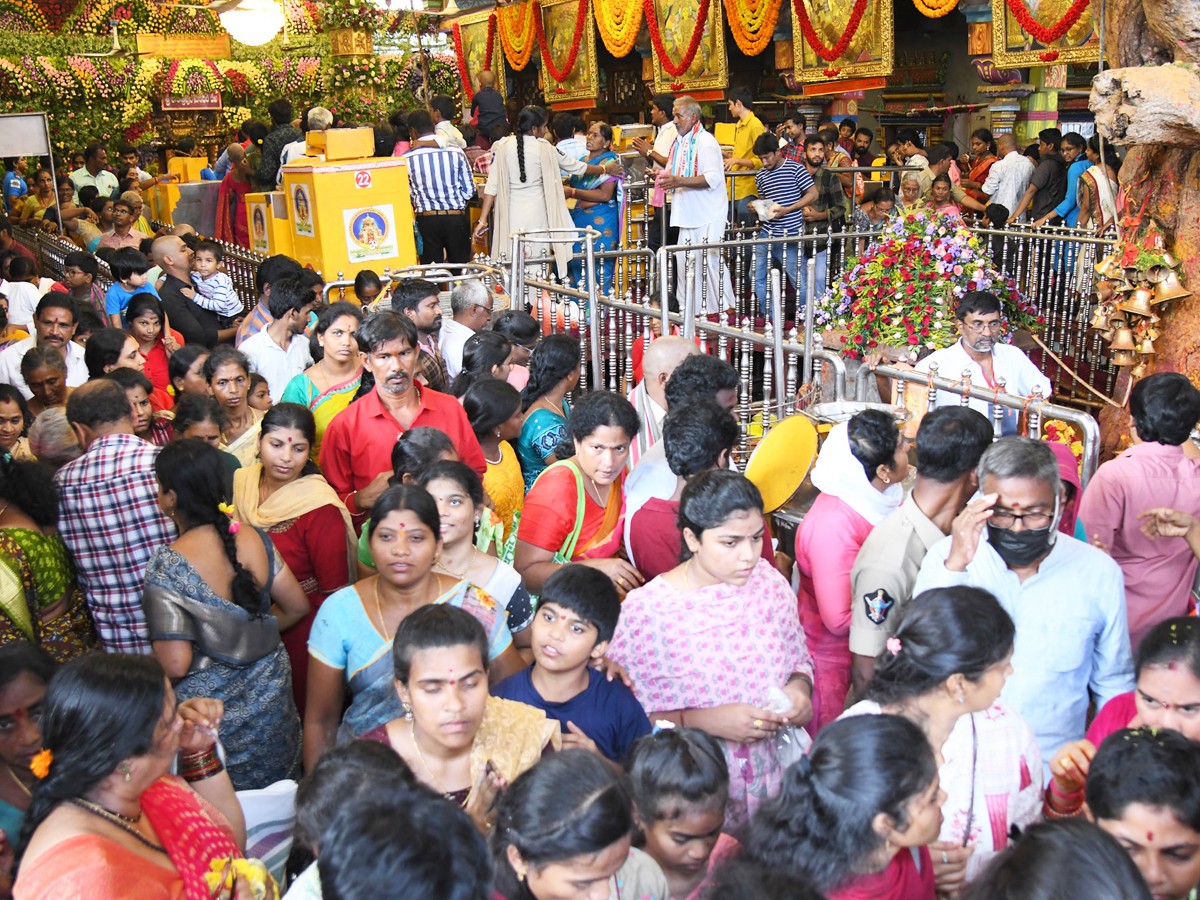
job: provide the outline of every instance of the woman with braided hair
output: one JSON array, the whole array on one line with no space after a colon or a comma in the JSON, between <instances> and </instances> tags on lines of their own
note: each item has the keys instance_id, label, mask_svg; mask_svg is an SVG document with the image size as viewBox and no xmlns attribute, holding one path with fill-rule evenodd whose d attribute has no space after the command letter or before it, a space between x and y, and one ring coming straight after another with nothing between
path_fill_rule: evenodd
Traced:
<instances>
[{"instance_id":1,"label":"woman with braided hair","mask_svg":"<svg viewBox=\"0 0 1200 900\"><path fill-rule=\"evenodd\" d=\"M518 229L533 232L549 229L573 229L574 225L568 212L560 172L573 176L620 174L620 164L593 165L561 155L545 138L547 131L548 113L543 107L525 106L518 115L515 133L496 142L493 146L494 157L483 194L481 215L473 236L475 241L482 242L488 231L488 216L495 209L495 219L492 229L491 254L493 258L510 251L511 232ZM573 239L565 234L563 241L552 245L536 245L531 255L545 259L545 247L552 247L559 276L566 278Z\"/></svg>"},{"instance_id":2,"label":"woman with braided hair","mask_svg":"<svg viewBox=\"0 0 1200 900\"><path fill-rule=\"evenodd\" d=\"M225 709L223 739L230 777L238 790L262 788L298 774L300 758L300 724L293 697L290 664L279 634L305 616L309 607L306 595L265 532L242 525L234 518L221 453L200 439L184 439L164 447L156 461L160 508L178 526L179 538L156 552L147 568L143 601L154 654L161 663L181 700L205 696L223 701Z\"/></svg>"}]
</instances>

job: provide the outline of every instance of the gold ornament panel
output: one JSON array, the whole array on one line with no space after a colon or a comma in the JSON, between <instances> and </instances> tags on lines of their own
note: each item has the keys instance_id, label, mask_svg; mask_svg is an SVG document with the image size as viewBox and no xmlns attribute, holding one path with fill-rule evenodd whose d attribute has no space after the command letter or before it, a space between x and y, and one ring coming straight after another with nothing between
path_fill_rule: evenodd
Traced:
<instances>
[{"instance_id":1,"label":"gold ornament panel","mask_svg":"<svg viewBox=\"0 0 1200 900\"><path fill-rule=\"evenodd\" d=\"M584 23L578 54L574 65L563 82L556 82L541 57L539 48L534 51L539 61L541 86L547 103L554 104L596 99L599 94L599 80L594 20L589 4ZM570 54L578 12L578 4L587 0L543 0L539 6L549 54L556 67L561 69Z\"/></svg>"},{"instance_id":2,"label":"gold ornament panel","mask_svg":"<svg viewBox=\"0 0 1200 900\"><path fill-rule=\"evenodd\" d=\"M677 78L672 76L662 66L657 53L651 48L654 77L654 92L678 94L690 91L723 90L728 87L728 62L726 54L722 0L709 0L708 14L696 54L689 68ZM668 58L678 62L685 55L699 17L700 0L654 0L656 19Z\"/></svg>"},{"instance_id":3,"label":"gold ornament panel","mask_svg":"<svg viewBox=\"0 0 1200 900\"><path fill-rule=\"evenodd\" d=\"M827 62L814 51L805 38L794 4L789 2L792 20L794 56L794 73L797 81L805 83L819 83L832 80L825 70L837 70L836 79L879 77L892 74L894 66L894 0L868 0L861 22L845 53L834 62ZM855 5L854 0L802 0L806 5L810 21L821 43L832 48L839 42L850 20Z\"/></svg>"},{"instance_id":4,"label":"gold ornament panel","mask_svg":"<svg viewBox=\"0 0 1200 900\"><path fill-rule=\"evenodd\" d=\"M1035 67L1069 63L1090 63L1099 61L1099 49L1095 8L1098 0L1089 3L1075 23L1061 39L1049 45L1042 44L1024 31L1004 0L992 0L992 38L994 61L997 68ZM1035 20L1047 27L1061 20L1072 4L1072 0L1021 0Z\"/></svg>"},{"instance_id":5,"label":"gold ornament panel","mask_svg":"<svg viewBox=\"0 0 1200 900\"><path fill-rule=\"evenodd\" d=\"M472 90L476 89L478 76L486 67L485 63L488 29L488 22L493 12L489 10L470 14L455 18L460 27L463 53L468 74L472 81ZM495 76L495 89L506 99L505 66L499 33L494 37L493 56L490 67ZM470 107L464 92L464 105Z\"/></svg>"}]
</instances>

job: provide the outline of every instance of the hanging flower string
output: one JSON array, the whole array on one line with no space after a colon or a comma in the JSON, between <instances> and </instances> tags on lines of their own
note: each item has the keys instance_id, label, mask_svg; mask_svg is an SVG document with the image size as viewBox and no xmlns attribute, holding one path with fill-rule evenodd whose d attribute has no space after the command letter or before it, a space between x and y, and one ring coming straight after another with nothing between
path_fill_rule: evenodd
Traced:
<instances>
[{"instance_id":1,"label":"hanging flower string","mask_svg":"<svg viewBox=\"0 0 1200 900\"><path fill-rule=\"evenodd\" d=\"M662 68L670 75L677 78L683 75L690 67L699 48L709 11L710 0L700 0L695 27L683 56L678 64L672 62L667 53L658 24L653 0L643 0L644 14L654 50L658 57Z\"/></svg>"},{"instance_id":2,"label":"hanging flower string","mask_svg":"<svg viewBox=\"0 0 1200 900\"><path fill-rule=\"evenodd\" d=\"M914 5L919 12L926 17L935 19L943 17L947 15L957 7L959 0L913 0Z\"/></svg>"},{"instance_id":3,"label":"hanging flower string","mask_svg":"<svg viewBox=\"0 0 1200 900\"><path fill-rule=\"evenodd\" d=\"M534 13L532 1L498 7L496 11L497 25L505 57L514 70L519 71L524 70L532 57L532 52L536 42L534 26Z\"/></svg>"},{"instance_id":4,"label":"hanging flower string","mask_svg":"<svg viewBox=\"0 0 1200 900\"><path fill-rule=\"evenodd\" d=\"M491 71L494 59L494 51L497 26L497 21L494 13L487 19L487 28L486 45L484 67L484 71Z\"/></svg>"},{"instance_id":5,"label":"hanging flower string","mask_svg":"<svg viewBox=\"0 0 1200 900\"><path fill-rule=\"evenodd\" d=\"M816 32L808 14L807 0L792 0L806 41L815 53L826 62L833 62L841 58L846 52L859 28L869 0L856 0L845 30L837 43L831 49L825 46Z\"/></svg>"},{"instance_id":6,"label":"hanging flower string","mask_svg":"<svg viewBox=\"0 0 1200 900\"><path fill-rule=\"evenodd\" d=\"M1022 0L1006 0L1008 8L1024 31L1043 45L1049 45L1058 41L1074 26L1088 6L1091 0L1074 0L1061 19L1053 26L1048 28L1040 24L1032 15ZM1056 52L1053 58L1057 58Z\"/></svg>"},{"instance_id":7,"label":"hanging flower string","mask_svg":"<svg viewBox=\"0 0 1200 900\"><path fill-rule=\"evenodd\" d=\"M731 31L738 47L745 55L752 56L762 53L772 41L783 0L725 0L725 8Z\"/></svg>"},{"instance_id":8,"label":"hanging flower string","mask_svg":"<svg viewBox=\"0 0 1200 900\"><path fill-rule=\"evenodd\" d=\"M469 75L462 45L461 29L459 23L454 22L451 31L458 72L468 104L473 98L474 92Z\"/></svg>"},{"instance_id":9,"label":"hanging flower string","mask_svg":"<svg viewBox=\"0 0 1200 900\"><path fill-rule=\"evenodd\" d=\"M566 81L576 62L583 37L588 5L588 0L579 0L574 32L567 58L562 69L557 68L551 55L544 31L540 5L534 0L534 23L544 65L548 74L560 86L555 90L562 91L561 84Z\"/></svg>"},{"instance_id":10,"label":"hanging flower string","mask_svg":"<svg viewBox=\"0 0 1200 900\"><path fill-rule=\"evenodd\" d=\"M642 0L607 0L594 5L593 12L603 43L614 56L619 58L628 55L635 45L643 19L643 9Z\"/></svg>"}]
</instances>

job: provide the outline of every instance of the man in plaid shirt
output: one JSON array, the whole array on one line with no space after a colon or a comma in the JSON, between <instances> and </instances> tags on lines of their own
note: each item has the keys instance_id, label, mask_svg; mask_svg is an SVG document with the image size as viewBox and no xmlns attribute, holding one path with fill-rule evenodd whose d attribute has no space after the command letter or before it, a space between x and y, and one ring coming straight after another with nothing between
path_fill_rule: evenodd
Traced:
<instances>
[{"instance_id":1,"label":"man in plaid shirt","mask_svg":"<svg viewBox=\"0 0 1200 900\"><path fill-rule=\"evenodd\" d=\"M158 486L154 466L158 448L134 436L126 392L113 382L103 379L78 387L67 402L67 418L86 453L62 468L55 476L60 495L59 531L72 554L102 646L106 652L151 653L141 598L146 567L155 551L175 540L176 528L157 506Z\"/></svg>"}]
</instances>

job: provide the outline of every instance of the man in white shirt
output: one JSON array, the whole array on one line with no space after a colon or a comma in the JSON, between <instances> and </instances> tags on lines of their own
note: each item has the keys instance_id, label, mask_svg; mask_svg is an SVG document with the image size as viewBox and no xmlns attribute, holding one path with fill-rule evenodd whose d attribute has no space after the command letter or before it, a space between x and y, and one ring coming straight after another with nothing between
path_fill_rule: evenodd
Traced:
<instances>
[{"instance_id":1,"label":"man in white shirt","mask_svg":"<svg viewBox=\"0 0 1200 900\"><path fill-rule=\"evenodd\" d=\"M107 152L102 145L94 143L86 147L84 155L85 159L84 167L73 171L69 176L74 186L75 194L73 199L75 203L79 202L78 193L80 188L90 185L95 186L101 198L110 198L115 196L119 186L117 176L107 169Z\"/></svg>"},{"instance_id":2,"label":"man in white shirt","mask_svg":"<svg viewBox=\"0 0 1200 900\"><path fill-rule=\"evenodd\" d=\"M455 104L452 98L444 94L439 94L432 97L430 103L430 113L434 123L434 136L439 145L443 147L456 147L465 151L466 142L462 134L453 123L455 111Z\"/></svg>"},{"instance_id":3,"label":"man in white shirt","mask_svg":"<svg viewBox=\"0 0 1200 900\"><path fill-rule=\"evenodd\" d=\"M1000 157L991 167L987 178L981 188L982 192L988 195L990 203L1004 206L1011 215L1017 208L1031 180L1035 167L1034 163L1019 151L1015 136L1010 133L1004 133L996 136L997 149Z\"/></svg>"},{"instance_id":4,"label":"man in white shirt","mask_svg":"<svg viewBox=\"0 0 1200 900\"><path fill-rule=\"evenodd\" d=\"M678 136L678 132L673 121L675 100L671 94L658 94L652 99L650 107L651 122L658 129L653 144L640 137L633 140L633 148L641 154L648 164L658 167L665 167L671 148ZM654 206L653 218L648 227L647 238L648 248L655 253L663 244L663 205ZM677 230L671 229L666 238L668 245L677 243Z\"/></svg>"},{"instance_id":5,"label":"man in white shirt","mask_svg":"<svg viewBox=\"0 0 1200 900\"><path fill-rule=\"evenodd\" d=\"M960 340L950 347L936 351L917 363L917 371L926 372L936 363L939 375L954 380L960 379L965 371L970 371L973 385L1002 390L1007 393L1027 397L1037 389L1043 398L1049 398L1052 388L1051 382L1019 348L998 341L1003 326L1000 299L993 294L979 290L965 293L956 310L956 322L960 336ZM1005 408L1001 431L1007 435L1017 433L1019 410ZM984 400L972 399L968 406L992 418L992 404Z\"/></svg>"},{"instance_id":6,"label":"man in white shirt","mask_svg":"<svg viewBox=\"0 0 1200 900\"><path fill-rule=\"evenodd\" d=\"M450 300L452 315L451 320L443 320L438 339L439 346L451 381L458 376L462 368L462 357L466 340L489 324L492 311L491 297L486 286L480 280L469 280L461 283L451 291Z\"/></svg>"},{"instance_id":7,"label":"man in white shirt","mask_svg":"<svg viewBox=\"0 0 1200 900\"><path fill-rule=\"evenodd\" d=\"M631 444L628 465L632 470L644 453L660 441L662 424L667 412L666 408L665 387L674 370L689 356L699 354L699 349L695 342L673 335L665 335L650 343L643 356L643 378L629 394L628 398L638 414L641 425L635 440Z\"/></svg>"},{"instance_id":8,"label":"man in white shirt","mask_svg":"<svg viewBox=\"0 0 1200 900\"><path fill-rule=\"evenodd\" d=\"M657 178L659 185L670 194L672 205L670 224L679 228L680 244L718 244L723 240L728 209L728 196L721 149L715 137L705 130L700 120L700 106L690 95L676 98L674 106L674 121L678 134L663 172ZM718 246L705 250L683 251L676 253L675 263L685 309L690 313L717 313L735 306L733 290L729 270ZM704 295L705 309L699 309L701 278L707 278L707 289Z\"/></svg>"},{"instance_id":9,"label":"man in white shirt","mask_svg":"<svg viewBox=\"0 0 1200 900\"><path fill-rule=\"evenodd\" d=\"M274 282L267 300L272 319L264 329L248 337L238 348L247 358L252 372L257 372L266 379L272 401L278 403L289 381L312 364L308 339L304 332L310 314L317 300L312 290L299 276L289 276Z\"/></svg>"},{"instance_id":10,"label":"man in white shirt","mask_svg":"<svg viewBox=\"0 0 1200 900\"><path fill-rule=\"evenodd\" d=\"M0 354L0 383L8 383L20 390L27 400L33 396L21 372L21 362L28 351L34 347L55 349L61 353L67 364L66 383L67 387L76 387L86 382L89 376L84 358L84 348L72 340L76 326L75 302L69 294L51 291L39 301L33 320L34 334L5 348Z\"/></svg>"},{"instance_id":11,"label":"man in white shirt","mask_svg":"<svg viewBox=\"0 0 1200 900\"><path fill-rule=\"evenodd\" d=\"M280 170L277 175L277 184L282 184L282 167L292 160L303 157L307 155L307 141L306 136L287 144L282 148L280 156ZM326 131L332 126L333 116L328 109L321 107L314 107L307 113L307 131ZM324 155L318 154L317 158L323 159Z\"/></svg>"}]
</instances>

